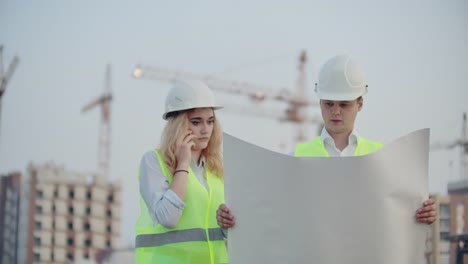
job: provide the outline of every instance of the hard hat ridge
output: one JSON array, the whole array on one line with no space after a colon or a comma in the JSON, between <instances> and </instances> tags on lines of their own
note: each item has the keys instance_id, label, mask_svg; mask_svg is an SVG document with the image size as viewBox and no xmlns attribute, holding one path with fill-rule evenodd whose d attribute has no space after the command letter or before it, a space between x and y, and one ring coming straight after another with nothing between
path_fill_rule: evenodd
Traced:
<instances>
[{"instance_id":1,"label":"hard hat ridge","mask_svg":"<svg viewBox=\"0 0 468 264\"><path fill-rule=\"evenodd\" d=\"M353 100L367 93L367 81L363 69L359 63L348 55L342 54L333 57L324 64L319 73L318 81L315 85L315 91L320 99L328 100L345 101Z\"/></svg>"}]
</instances>

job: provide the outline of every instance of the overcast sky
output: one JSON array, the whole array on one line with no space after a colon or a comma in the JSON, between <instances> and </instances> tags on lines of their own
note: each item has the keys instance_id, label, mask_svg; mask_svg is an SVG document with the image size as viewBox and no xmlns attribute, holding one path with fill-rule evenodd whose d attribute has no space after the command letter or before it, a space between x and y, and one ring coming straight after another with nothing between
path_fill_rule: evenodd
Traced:
<instances>
[{"instance_id":1,"label":"overcast sky","mask_svg":"<svg viewBox=\"0 0 468 264\"><path fill-rule=\"evenodd\" d=\"M161 118L165 97L170 87L169 83L134 79L130 75L136 63L144 63L197 74L212 74L228 80L243 80L266 85L290 87L293 92L297 76L297 60L301 49L308 53L307 74L309 100L317 100L312 91L318 69L328 58L341 53L350 53L366 67L370 91L364 98L364 107L357 120L357 131L364 137L386 143L417 129L431 128L431 142L450 142L461 138L463 112L468 112L468 15L468 4L465 0L443 1L436 0L416 1L286 1L200 1L185 2L173 1L48 1L0 0L0 44L4 44L4 63L8 64L16 53L21 61L3 97L0 138L0 174L15 171L25 172L28 163L42 164L49 162L65 166L66 170L91 172L96 170L100 113L97 109L81 115L80 108L103 91L105 64L111 63L113 80L111 177L123 183L122 233L127 244L133 243L133 224L138 214L138 188L136 175L140 159L144 152L157 146L164 122ZM225 132L271 150L287 153L293 149L292 141L297 129L293 126L281 123L274 118L258 117L259 112L275 115L287 107L279 102L253 103L244 97L217 93L218 100L228 107L218 112ZM430 152L430 192L446 193L446 182L460 177L460 149ZM309 138L316 136L317 128L312 125L308 127ZM318 109L310 108L309 115L319 115Z\"/></svg>"}]
</instances>

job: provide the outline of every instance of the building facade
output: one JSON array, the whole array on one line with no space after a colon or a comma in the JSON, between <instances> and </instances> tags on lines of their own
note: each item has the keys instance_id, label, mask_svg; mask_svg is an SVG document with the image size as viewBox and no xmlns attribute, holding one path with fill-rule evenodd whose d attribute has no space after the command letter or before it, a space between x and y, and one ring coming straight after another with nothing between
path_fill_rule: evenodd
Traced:
<instances>
[{"instance_id":1,"label":"building facade","mask_svg":"<svg viewBox=\"0 0 468 264\"><path fill-rule=\"evenodd\" d=\"M462 235L468 234L468 179L462 179L461 180L450 182L447 187L450 199L450 212L451 220L450 222L451 236ZM451 243L451 251L450 264L456 264L456 250L458 245L464 243L461 241L457 242ZM464 263L468 263L468 255L464 255L463 258Z\"/></svg>"},{"instance_id":2,"label":"building facade","mask_svg":"<svg viewBox=\"0 0 468 264\"><path fill-rule=\"evenodd\" d=\"M20 173L12 173L10 174L0 176L0 264L18 263L18 257L17 250L19 242L20 220L20 199L21 187L20 185L21 177Z\"/></svg>"},{"instance_id":3,"label":"building facade","mask_svg":"<svg viewBox=\"0 0 468 264\"><path fill-rule=\"evenodd\" d=\"M426 240L426 264L450 264L450 200L447 195L431 195L431 198L435 200L438 210L439 217L436 220L431 226L429 233Z\"/></svg>"},{"instance_id":4,"label":"building facade","mask_svg":"<svg viewBox=\"0 0 468 264\"><path fill-rule=\"evenodd\" d=\"M120 184L110 182L104 178L93 175L68 172L61 167L50 165L38 166L30 165L28 169L29 183L28 207L27 212L29 216L27 221L28 231L25 248L25 263L73 263L85 260L94 261L97 252L106 249L111 249L118 246L120 239L120 228L121 188Z\"/></svg>"}]
</instances>

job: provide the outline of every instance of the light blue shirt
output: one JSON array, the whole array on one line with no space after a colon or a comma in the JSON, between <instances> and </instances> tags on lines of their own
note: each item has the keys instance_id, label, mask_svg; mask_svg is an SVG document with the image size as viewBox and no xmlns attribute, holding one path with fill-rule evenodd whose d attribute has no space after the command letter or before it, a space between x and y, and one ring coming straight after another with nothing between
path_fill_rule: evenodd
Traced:
<instances>
[{"instance_id":1,"label":"light blue shirt","mask_svg":"<svg viewBox=\"0 0 468 264\"><path fill-rule=\"evenodd\" d=\"M170 185L160 166L159 161L154 151L148 151L142 157L140 165L140 174L139 187L140 193L148 208L151 216L155 225L160 224L167 228L174 228L177 224L182 214L185 204L176 193L170 189ZM205 176L205 158L202 156L198 165L192 160L190 167L199 181L209 191Z\"/></svg>"}]
</instances>

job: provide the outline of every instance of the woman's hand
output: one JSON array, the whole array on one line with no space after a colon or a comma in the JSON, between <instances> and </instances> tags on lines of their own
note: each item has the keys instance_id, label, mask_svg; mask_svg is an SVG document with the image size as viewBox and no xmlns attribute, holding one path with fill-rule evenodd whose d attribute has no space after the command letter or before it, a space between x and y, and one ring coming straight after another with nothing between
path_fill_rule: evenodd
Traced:
<instances>
[{"instance_id":1,"label":"woman's hand","mask_svg":"<svg viewBox=\"0 0 468 264\"><path fill-rule=\"evenodd\" d=\"M194 145L193 139L197 137L191 133L193 132L189 130L179 138L176 142L176 147L175 154L177 162L177 169L182 169L186 170L190 165L191 161L191 150Z\"/></svg>"},{"instance_id":2,"label":"woman's hand","mask_svg":"<svg viewBox=\"0 0 468 264\"><path fill-rule=\"evenodd\" d=\"M418 222L423 223L431 224L436 220L437 216L437 210L435 202L433 199L429 199L425 201L424 201L423 205L417 210L416 215L416 219Z\"/></svg>"},{"instance_id":3,"label":"woman's hand","mask_svg":"<svg viewBox=\"0 0 468 264\"><path fill-rule=\"evenodd\" d=\"M217 222L220 227L225 228L230 228L234 226L235 224L234 215L232 215L231 211L225 204L221 204L217 210Z\"/></svg>"}]
</instances>

